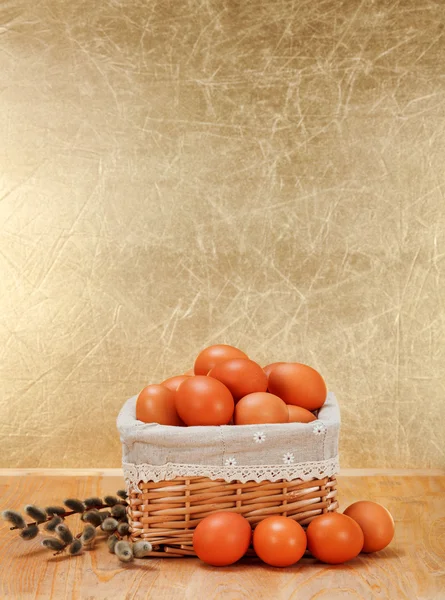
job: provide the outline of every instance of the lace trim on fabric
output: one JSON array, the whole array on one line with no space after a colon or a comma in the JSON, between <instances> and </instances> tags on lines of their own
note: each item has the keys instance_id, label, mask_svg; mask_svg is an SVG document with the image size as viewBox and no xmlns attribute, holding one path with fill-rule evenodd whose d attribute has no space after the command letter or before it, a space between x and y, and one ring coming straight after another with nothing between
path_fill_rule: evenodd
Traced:
<instances>
[{"instance_id":1,"label":"lace trim on fabric","mask_svg":"<svg viewBox=\"0 0 445 600\"><path fill-rule=\"evenodd\" d=\"M245 483L249 481L259 482L266 481L275 482L281 480L292 481L298 479L305 481L332 476L339 471L339 461L338 456L327 460L286 465L258 466L229 466L193 465L169 463L161 466L155 466L147 464L137 464L123 463L124 476L127 486L140 492L139 483L151 481L155 482L172 480L178 477L206 477L212 480L222 479L227 482L238 481Z\"/></svg>"}]
</instances>

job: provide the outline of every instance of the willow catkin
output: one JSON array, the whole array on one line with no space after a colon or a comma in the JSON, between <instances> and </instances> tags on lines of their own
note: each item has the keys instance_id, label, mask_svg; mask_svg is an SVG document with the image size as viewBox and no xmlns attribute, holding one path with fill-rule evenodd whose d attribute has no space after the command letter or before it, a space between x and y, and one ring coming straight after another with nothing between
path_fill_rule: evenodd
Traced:
<instances>
[{"instance_id":1,"label":"willow catkin","mask_svg":"<svg viewBox=\"0 0 445 600\"><path fill-rule=\"evenodd\" d=\"M71 510L75 512L80 513L84 512L86 508L84 504L81 500L74 498L69 498L64 500L64 504Z\"/></svg>"},{"instance_id":2,"label":"willow catkin","mask_svg":"<svg viewBox=\"0 0 445 600\"><path fill-rule=\"evenodd\" d=\"M69 528L64 524L60 524L56 526L55 531L58 536L65 544L65 545L70 544L73 540L73 535Z\"/></svg>"},{"instance_id":3,"label":"willow catkin","mask_svg":"<svg viewBox=\"0 0 445 600\"><path fill-rule=\"evenodd\" d=\"M152 552L152 545L150 542L146 541L138 541L133 544L133 553L134 557L138 558L142 558L148 555Z\"/></svg>"},{"instance_id":4,"label":"willow catkin","mask_svg":"<svg viewBox=\"0 0 445 600\"><path fill-rule=\"evenodd\" d=\"M66 512L66 508L59 506L46 506L45 509L46 513L51 516L52 515L64 516Z\"/></svg>"},{"instance_id":5,"label":"willow catkin","mask_svg":"<svg viewBox=\"0 0 445 600\"><path fill-rule=\"evenodd\" d=\"M38 535L39 531L38 525L36 524L30 524L25 528L21 530L20 536L25 540L29 540L33 539Z\"/></svg>"},{"instance_id":6,"label":"willow catkin","mask_svg":"<svg viewBox=\"0 0 445 600\"><path fill-rule=\"evenodd\" d=\"M48 531L53 532L59 524L63 522L62 518L60 516L56 515L55 514L44 526L44 528Z\"/></svg>"},{"instance_id":7,"label":"willow catkin","mask_svg":"<svg viewBox=\"0 0 445 600\"><path fill-rule=\"evenodd\" d=\"M133 558L133 554L131 544L126 541L120 541L117 542L114 548L114 552L121 562L130 562Z\"/></svg>"},{"instance_id":8,"label":"willow catkin","mask_svg":"<svg viewBox=\"0 0 445 600\"><path fill-rule=\"evenodd\" d=\"M121 524L120 522L117 528L117 531L119 535L124 536L128 535L130 531L130 527L128 523L126 523L122 522Z\"/></svg>"},{"instance_id":9,"label":"willow catkin","mask_svg":"<svg viewBox=\"0 0 445 600\"><path fill-rule=\"evenodd\" d=\"M2 518L7 521L11 523L15 528L22 529L26 528L26 523L23 517L19 512L12 510L6 510L1 513Z\"/></svg>"},{"instance_id":10,"label":"willow catkin","mask_svg":"<svg viewBox=\"0 0 445 600\"><path fill-rule=\"evenodd\" d=\"M55 538L50 537L52 538L46 538L41 541L42 545L47 548L53 550L57 552L60 552L64 550L66 546L63 542Z\"/></svg>"},{"instance_id":11,"label":"willow catkin","mask_svg":"<svg viewBox=\"0 0 445 600\"><path fill-rule=\"evenodd\" d=\"M87 524L84 528L80 539L83 545L87 545L91 544L94 539L95 539L97 532L95 527L91 524Z\"/></svg>"},{"instance_id":12,"label":"willow catkin","mask_svg":"<svg viewBox=\"0 0 445 600\"><path fill-rule=\"evenodd\" d=\"M126 491L124 490L118 490L117 492L117 496L124 500L126 500L128 497L128 495Z\"/></svg>"},{"instance_id":13,"label":"willow catkin","mask_svg":"<svg viewBox=\"0 0 445 600\"><path fill-rule=\"evenodd\" d=\"M111 507L118 503L119 501L119 499L117 497L110 495L104 497L104 501L107 506Z\"/></svg>"},{"instance_id":14,"label":"willow catkin","mask_svg":"<svg viewBox=\"0 0 445 600\"><path fill-rule=\"evenodd\" d=\"M102 519L99 512L91 510L84 513L83 512L82 519L83 521L91 524L95 527L97 527L102 524Z\"/></svg>"},{"instance_id":15,"label":"willow catkin","mask_svg":"<svg viewBox=\"0 0 445 600\"><path fill-rule=\"evenodd\" d=\"M33 519L37 523L42 523L46 521L48 516L46 510L35 505L25 505L24 509L27 515Z\"/></svg>"},{"instance_id":16,"label":"willow catkin","mask_svg":"<svg viewBox=\"0 0 445 600\"><path fill-rule=\"evenodd\" d=\"M69 546L68 551L70 555L76 555L80 553L82 549L82 542L78 539L74 539L72 543Z\"/></svg>"},{"instance_id":17,"label":"willow catkin","mask_svg":"<svg viewBox=\"0 0 445 600\"><path fill-rule=\"evenodd\" d=\"M107 540L107 545L110 552L113 553L115 552L115 548L116 544L119 540L119 538L114 534L110 536L109 536Z\"/></svg>"},{"instance_id":18,"label":"willow catkin","mask_svg":"<svg viewBox=\"0 0 445 600\"><path fill-rule=\"evenodd\" d=\"M116 518L119 519L125 518L127 513L126 511L126 507L121 504L115 504L111 509L111 515Z\"/></svg>"},{"instance_id":19,"label":"willow catkin","mask_svg":"<svg viewBox=\"0 0 445 600\"><path fill-rule=\"evenodd\" d=\"M101 508L103 505L102 499L98 497L89 497L83 501L86 507L89 508Z\"/></svg>"},{"instance_id":20,"label":"willow catkin","mask_svg":"<svg viewBox=\"0 0 445 600\"><path fill-rule=\"evenodd\" d=\"M118 525L118 521L111 517L109 517L105 519L101 525L101 529L104 531L112 533L117 529Z\"/></svg>"}]
</instances>

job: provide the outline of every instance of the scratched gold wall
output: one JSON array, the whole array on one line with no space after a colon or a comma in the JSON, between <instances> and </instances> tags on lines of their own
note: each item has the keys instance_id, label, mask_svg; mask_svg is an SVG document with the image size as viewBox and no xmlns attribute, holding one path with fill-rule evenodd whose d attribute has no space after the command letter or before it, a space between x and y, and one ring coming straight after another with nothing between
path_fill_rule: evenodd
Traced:
<instances>
[{"instance_id":1,"label":"scratched gold wall","mask_svg":"<svg viewBox=\"0 0 445 600\"><path fill-rule=\"evenodd\" d=\"M114 420L123 401L146 385L190 368L197 350L213 342L237 344L262 364L280 359L307 362L320 370L340 400L343 419L341 453L342 467L444 467L445 321L445 5L433 1L283 0L258 1L176 0L110 0L98 3L78 0L8 0L0 4L0 383L1 467L112 467L120 464L120 448Z\"/></svg>"}]
</instances>

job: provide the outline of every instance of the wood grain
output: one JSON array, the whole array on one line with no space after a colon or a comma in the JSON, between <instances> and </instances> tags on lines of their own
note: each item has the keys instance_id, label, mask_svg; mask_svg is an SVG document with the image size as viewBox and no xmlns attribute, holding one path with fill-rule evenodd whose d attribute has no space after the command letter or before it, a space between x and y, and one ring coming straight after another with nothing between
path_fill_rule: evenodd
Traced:
<instances>
[{"instance_id":1,"label":"wood grain","mask_svg":"<svg viewBox=\"0 0 445 600\"><path fill-rule=\"evenodd\" d=\"M222 569L209 567L194 558L149 559L124 566L98 542L95 550L74 558L53 557L40 546L38 539L25 543L4 523L0 522L0 598L26 599L33 598L96 600L113 598L171 600L220 599L228 600L257 599L291 600L382 599L400 600L407 599L444 600L445 596L445 474L422 472L393 475L380 472L376 475L365 472L360 476L345 474L338 476L340 509L359 499L371 499L385 504L394 516L396 523L396 537L387 549L374 555L361 556L347 564L334 567L318 563L312 559L304 559L292 568L274 569L262 564L256 559L247 559L236 565ZM3 470L0 476L0 508L21 508L25 503L34 502L41 505L57 502L68 496L82 497L113 492L124 484L118 471L94 470L65 474L40 471L35 473Z\"/></svg>"}]
</instances>

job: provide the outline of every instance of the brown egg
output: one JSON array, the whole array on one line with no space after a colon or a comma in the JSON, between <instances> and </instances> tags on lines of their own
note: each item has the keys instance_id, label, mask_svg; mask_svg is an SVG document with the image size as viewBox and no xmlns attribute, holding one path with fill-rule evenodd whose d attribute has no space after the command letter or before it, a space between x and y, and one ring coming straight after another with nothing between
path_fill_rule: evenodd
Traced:
<instances>
[{"instance_id":1,"label":"brown egg","mask_svg":"<svg viewBox=\"0 0 445 600\"><path fill-rule=\"evenodd\" d=\"M162 385L152 384L145 387L140 393L137 399L136 406L136 419L148 423L156 423L164 425L168 425L179 426L183 424L177 413L175 405L175 397L177 393Z\"/></svg>"},{"instance_id":2,"label":"brown egg","mask_svg":"<svg viewBox=\"0 0 445 600\"><path fill-rule=\"evenodd\" d=\"M381 550L387 546L393 539L395 527L393 517L385 507L377 503L369 501L358 501L349 506L343 513L348 516L358 523L362 530L364 535L364 543L362 551L368 553Z\"/></svg>"},{"instance_id":3,"label":"brown egg","mask_svg":"<svg viewBox=\"0 0 445 600\"><path fill-rule=\"evenodd\" d=\"M171 391L176 391L180 384L181 383L190 376L184 374L183 375L179 375L171 377L162 382L161 385L168 387Z\"/></svg>"},{"instance_id":4,"label":"brown egg","mask_svg":"<svg viewBox=\"0 0 445 600\"><path fill-rule=\"evenodd\" d=\"M360 526L352 519L344 514L333 512L329 512L324 514L316 516L309 525L306 532L307 536L307 547L309 551L314 557L323 562L329 564L340 564L355 558L362 550L364 537Z\"/></svg>"},{"instance_id":5,"label":"brown egg","mask_svg":"<svg viewBox=\"0 0 445 600\"><path fill-rule=\"evenodd\" d=\"M267 366L263 367L263 371L264 371L267 377L269 377L271 372L276 366L281 365L286 363L283 362L277 362L266 365Z\"/></svg>"},{"instance_id":6,"label":"brown egg","mask_svg":"<svg viewBox=\"0 0 445 600\"><path fill-rule=\"evenodd\" d=\"M216 379L206 376L194 376L192 377L187 377L180 385L178 389L175 393L175 402L178 413L183 421L189 426L202 426L225 425L229 423L232 418L234 409L234 401L231 393L225 385Z\"/></svg>"},{"instance_id":7,"label":"brown egg","mask_svg":"<svg viewBox=\"0 0 445 600\"><path fill-rule=\"evenodd\" d=\"M260 392L265 392L267 389L267 377L261 366L249 359L239 358L234 358L219 363L209 371L208 376L216 379L222 382L230 391L234 397L235 401L251 393Z\"/></svg>"},{"instance_id":8,"label":"brown egg","mask_svg":"<svg viewBox=\"0 0 445 600\"><path fill-rule=\"evenodd\" d=\"M313 413L301 407L292 405L287 405L288 410L289 414L289 422L294 422L307 423L317 420Z\"/></svg>"},{"instance_id":9,"label":"brown egg","mask_svg":"<svg viewBox=\"0 0 445 600\"><path fill-rule=\"evenodd\" d=\"M257 424L278 423L287 423L289 415L287 406L280 398L267 392L256 392L247 395L240 399L235 407L234 420L235 425Z\"/></svg>"},{"instance_id":10,"label":"brown egg","mask_svg":"<svg viewBox=\"0 0 445 600\"><path fill-rule=\"evenodd\" d=\"M268 383L268 390L272 393L283 399L285 403L303 407L310 411L318 409L323 405L326 400L327 394L327 389L323 378L318 372L309 366L298 363L284 363L273 368L269 376Z\"/></svg>"},{"instance_id":11,"label":"brown egg","mask_svg":"<svg viewBox=\"0 0 445 600\"><path fill-rule=\"evenodd\" d=\"M207 375L212 368L219 363L232 358L249 358L244 352L237 348L226 344L216 344L206 348L199 353L195 361L194 368L194 375Z\"/></svg>"}]
</instances>

